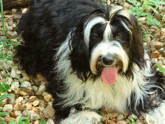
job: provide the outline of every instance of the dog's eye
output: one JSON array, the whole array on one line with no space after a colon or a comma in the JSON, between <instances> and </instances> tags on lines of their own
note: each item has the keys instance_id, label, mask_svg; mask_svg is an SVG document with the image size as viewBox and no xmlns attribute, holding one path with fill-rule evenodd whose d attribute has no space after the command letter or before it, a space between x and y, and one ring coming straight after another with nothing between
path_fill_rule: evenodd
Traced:
<instances>
[{"instance_id":1,"label":"dog's eye","mask_svg":"<svg viewBox=\"0 0 165 124\"><path fill-rule=\"evenodd\" d=\"M116 39L120 39L122 35L120 33L114 38Z\"/></svg>"},{"instance_id":2,"label":"dog's eye","mask_svg":"<svg viewBox=\"0 0 165 124\"><path fill-rule=\"evenodd\" d=\"M96 41L100 41L100 38L99 37L95 37L94 40Z\"/></svg>"}]
</instances>

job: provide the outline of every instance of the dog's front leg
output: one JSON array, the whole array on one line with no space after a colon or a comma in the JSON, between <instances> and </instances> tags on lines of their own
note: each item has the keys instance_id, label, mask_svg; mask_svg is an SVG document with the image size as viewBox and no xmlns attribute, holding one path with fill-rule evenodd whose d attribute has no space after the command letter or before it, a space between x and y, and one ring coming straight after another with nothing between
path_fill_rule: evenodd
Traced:
<instances>
[{"instance_id":1,"label":"dog's front leg","mask_svg":"<svg viewBox=\"0 0 165 124\"><path fill-rule=\"evenodd\" d=\"M60 124L96 124L101 121L102 116L98 114L94 111L86 110L78 111L74 108L72 108L68 117L60 122Z\"/></svg>"}]
</instances>

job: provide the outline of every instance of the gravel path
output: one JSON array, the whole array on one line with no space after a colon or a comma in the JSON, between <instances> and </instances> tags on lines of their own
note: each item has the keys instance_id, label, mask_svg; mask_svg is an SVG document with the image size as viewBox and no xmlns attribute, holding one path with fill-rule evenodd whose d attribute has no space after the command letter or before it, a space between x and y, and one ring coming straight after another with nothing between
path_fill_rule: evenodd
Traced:
<instances>
[{"instance_id":1,"label":"gravel path","mask_svg":"<svg viewBox=\"0 0 165 124\"><path fill-rule=\"evenodd\" d=\"M40 75L39 74L37 79L33 79L27 75L23 70L21 70L19 65L13 61L9 61L13 67L13 68L4 60L0 60L0 64L2 64L4 69L10 72L12 78L10 78L8 74L7 75L1 67L0 70L0 82L4 82L7 76L8 78L7 82L12 88L7 92L16 96L14 97L3 100L3 102L0 106L0 108L4 107L4 111L8 112L10 116L6 116L0 117L0 120L4 120L8 122L19 119L22 116L28 117L30 114L30 124L39 124L40 118L46 119L46 124L55 124L53 120L54 118L55 111L52 107L53 99L51 94L45 92L47 82L46 82L45 78ZM146 41L144 43L145 48L151 51L151 59L153 63L153 67L157 68L156 63L160 64L165 69L165 25L161 30L157 27L147 25L144 17L141 17L140 20L142 24L142 27L145 27L149 33L153 35L153 38L149 37L146 37ZM2 28L2 23L0 20L0 39L6 38L10 38L14 41L22 43L22 39L20 38L15 30L15 28L22 14L27 9L26 8L22 9L15 9L4 11L5 23L6 29L6 33L7 37L3 37ZM144 124L146 123L143 118L138 118L134 115L125 115L108 111L104 111L104 117L100 123L101 124L107 123L108 124L124 124L128 123L124 120L129 119L130 121L132 117L135 120L136 124ZM159 11L159 14L155 14L154 18L158 19L163 25L165 22L165 18L162 18L161 14L165 8L165 6L154 8ZM4 49L12 54L16 53L15 52L15 46L11 46ZM128 9L129 3L124 3L124 7ZM19 83L17 76L18 75L22 83ZM14 73L14 68L17 74ZM12 79L14 82L13 84Z\"/></svg>"}]
</instances>

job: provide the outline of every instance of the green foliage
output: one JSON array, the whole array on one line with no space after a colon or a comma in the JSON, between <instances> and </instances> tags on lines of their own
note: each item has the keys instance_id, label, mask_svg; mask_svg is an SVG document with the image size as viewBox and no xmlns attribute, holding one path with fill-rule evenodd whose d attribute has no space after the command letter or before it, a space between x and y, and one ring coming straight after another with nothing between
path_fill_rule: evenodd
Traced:
<instances>
[{"instance_id":1,"label":"green foliage","mask_svg":"<svg viewBox=\"0 0 165 124\"><path fill-rule=\"evenodd\" d=\"M45 124L45 120L41 118L40 120L41 120L40 124Z\"/></svg>"},{"instance_id":2,"label":"green foliage","mask_svg":"<svg viewBox=\"0 0 165 124\"><path fill-rule=\"evenodd\" d=\"M102 115L104 115L103 111L101 110L96 110L96 112Z\"/></svg>"},{"instance_id":3,"label":"green foliage","mask_svg":"<svg viewBox=\"0 0 165 124\"><path fill-rule=\"evenodd\" d=\"M165 1L164 3L163 0L141 0L141 2L130 0L126 0L130 3L134 5L135 6L130 6L131 10L129 12L134 15L137 16L138 22L141 25L139 18L140 17L146 17L146 22L148 25L152 25L156 26L160 28L162 27L160 23L157 19L154 19L153 15L151 13L147 12L144 11L148 8L150 8L154 13L159 14L159 12L153 7L159 7L161 5L165 5ZM152 35L147 33L147 32L143 27L144 35L144 40L146 40L145 38L146 36L150 36L153 37ZM164 16L162 13L162 17Z\"/></svg>"},{"instance_id":4,"label":"green foliage","mask_svg":"<svg viewBox=\"0 0 165 124\"><path fill-rule=\"evenodd\" d=\"M2 96L2 93L6 93L10 88L10 86L9 85L5 83L7 80L8 79L7 77L5 81L5 82L2 82L0 84L0 104L2 104L2 100L3 100L7 98L11 98L15 95L11 94L3 94ZM6 112L3 112L3 108L1 109L0 110L0 117L3 116L7 115L8 116L10 115ZM0 120L1 123L6 124L7 124L7 122L3 120Z\"/></svg>"},{"instance_id":5,"label":"green foliage","mask_svg":"<svg viewBox=\"0 0 165 124\"><path fill-rule=\"evenodd\" d=\"M165 73L165 69L160 65L157 63L157 66L160 70L161 71Z\"/></svg>"},{"instance_id":6,"label":"green foliage","mask_svg":"<svg viewBox=\"0 0 165 124\"><path fill-rule=\"evenodd\" d=\"M130 123L128 124L135 124L135 122L133 118L131 118L131 121L127 119L125 120L128 122Z\"/></svg>"}]
</instances>

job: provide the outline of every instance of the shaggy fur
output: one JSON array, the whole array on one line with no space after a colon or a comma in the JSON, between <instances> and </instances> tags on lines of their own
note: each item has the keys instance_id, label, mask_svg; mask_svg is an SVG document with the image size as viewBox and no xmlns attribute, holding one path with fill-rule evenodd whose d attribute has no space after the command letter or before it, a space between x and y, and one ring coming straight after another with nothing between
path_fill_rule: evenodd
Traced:
<instances>
[{"instance_id":1,"label":"shaggy fur","mask_svg":"<svg viewBox=\"0 0 165 124\"><path fill-rule=\"evenodd\" d=\"M102 108L123 113L131 112L138 116L143 115L147 120L149 124L150 120L154 124L164 124L165 118L165 102L164 104L165 96L164 90L165 82L163 79L162 73L154 70L150 66L151 64L148 56L143 47L143 40L141 30L137 23L136 19L126 11L119 7L109 7L93 0L46 0L42 2L36 1L31 2L35 4L29 8L28 12L23 15L18 25L19 32L22 32L22 36L25 42L23 46L19 46L16 55L19 59L22 67L29 75L35 76L39 73L46 77L49 83L46 90L51 93L55 99L53 106L56 111L55 117L57 122L61 124L73 123L78 124L89 124L98 123L101 119L101 115L96 114L95 110ZM115 83L111 85L103 82L101 76L103 69L110 66L115 66L117 69L117 78Z\"/></svg>"}]
</instances>

